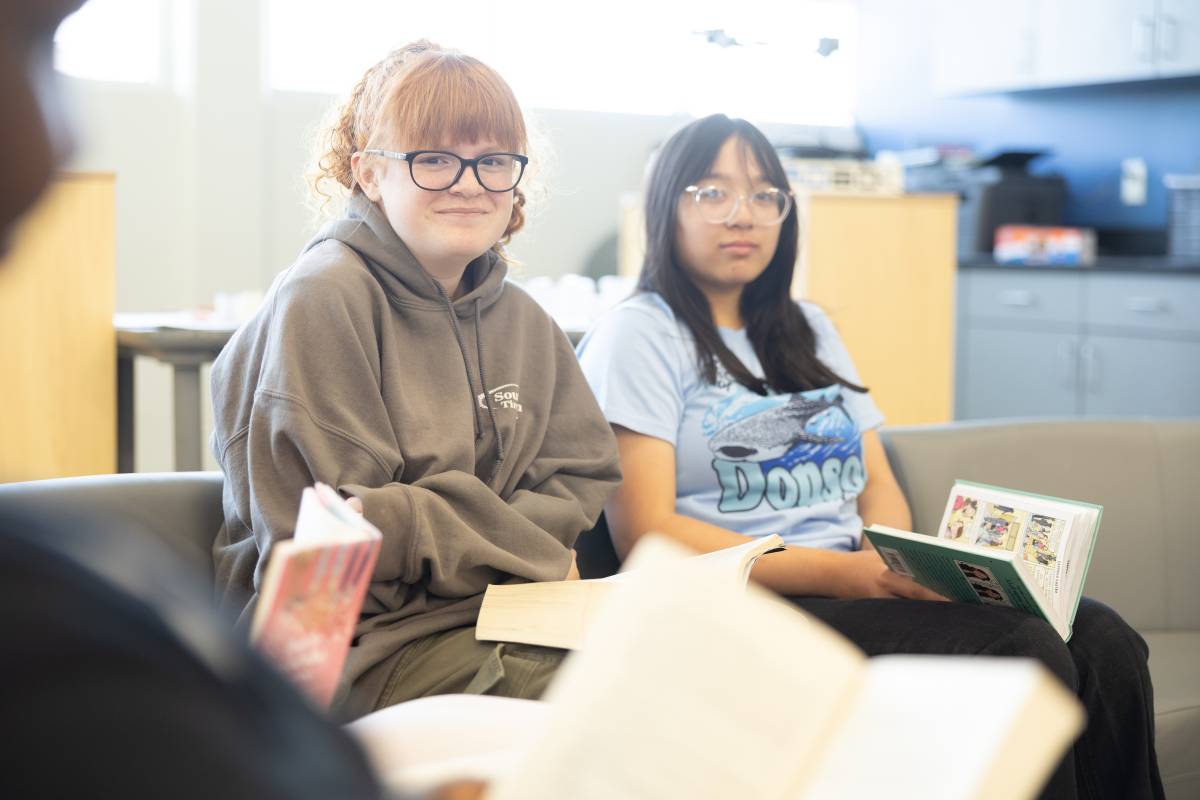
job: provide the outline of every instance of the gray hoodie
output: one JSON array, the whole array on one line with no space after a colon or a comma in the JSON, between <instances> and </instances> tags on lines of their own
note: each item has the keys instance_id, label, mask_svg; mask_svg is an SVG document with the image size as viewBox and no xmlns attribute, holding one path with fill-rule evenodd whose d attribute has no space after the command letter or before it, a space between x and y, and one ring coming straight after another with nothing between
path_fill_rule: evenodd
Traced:
<instances>
[{"instance_id":1,"label":"gray hoodie","mask_svg":"<svg viewBox=\"0 0 1200 800\"><path fill-rule=\"evenodd\" d=\"M320 480L362 500L366 517L384 533L384 542L336 702L343 717L371 711L388 677L368 670L409 642L439 631L475 623L483 591L490 582L561 580L569 570L571 548L580 532L592 526L620 478L616 443L563 333L529 296L505 280L506 264L490 251L471 263L464 278L470 291L453 303L413 257L377 207L358 195L346 219L329 224L308 244L297 262L276 279L260 312L237 332L213 366L214 452L225 473L224 524L213 546L218 590L245 617L253 608L271 543L291 537L302 488Z\"/></svg>"}]
</instances>

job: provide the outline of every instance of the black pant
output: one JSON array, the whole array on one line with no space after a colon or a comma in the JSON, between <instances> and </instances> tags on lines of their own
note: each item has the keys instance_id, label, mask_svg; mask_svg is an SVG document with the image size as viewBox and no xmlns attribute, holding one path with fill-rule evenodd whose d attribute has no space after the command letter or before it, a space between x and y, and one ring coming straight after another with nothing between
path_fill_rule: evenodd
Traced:
<instances>
[{"instance_id":1,"label":"black pant","mask_svg":"<svg viewBox=\"0 0 1200 800\"><path fill-rule=\"evenodd\" d=\"M1144 640L1115 612L1100 602L1085 598L1079 606L1070 643L1064 641L1048 624L1026 613L1001 607L893 599L838 600L823 598L790 598L797 605L843 634L871 656L890 654L1004 655L1033 657L1042 661L1079 697L1087 712L1087 728L1056 770L1042 795L1048 798L1118 798L1128 800L1164 797L1154 746L1153 692L1147 662L1149 650Z\"/></svg>"}]
</instances>

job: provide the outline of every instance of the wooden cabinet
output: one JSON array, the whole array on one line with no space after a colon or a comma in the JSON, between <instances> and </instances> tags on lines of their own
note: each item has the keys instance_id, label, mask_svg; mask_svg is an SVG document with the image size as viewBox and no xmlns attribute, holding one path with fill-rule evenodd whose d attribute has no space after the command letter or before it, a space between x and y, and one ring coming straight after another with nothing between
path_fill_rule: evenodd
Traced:
<instances>
[{"instance_id":1,"label":"wooden cabinet","mask_svg":"<svg viewBox=\"0 0 1200 800\"><path fill-rule=\"evenodd\" d=\"M72 174L61 176L17 230L0 269L0 482L111 472L116 468L114 290L114 205L112 174Z\"/></svg>"},{"instance_id":2,"label":"wooden cabinet","mask_svg":"<svg viewBox=\"0 0 1200 800\"><path fill-rule=\"evenodd\" d=\"M1200 316L1194 312L1200 302L1200 275L1144 274L971 268L960 272L958 367L956 417L962 419L1034 416L1142 416L1167 417L1200 415Z\"/></svg>"},{"instance_id":3,"label":"wooden cabinet","mask_svg":"<svg viewBox=\"0 0 1200 800\"><path fill-rule=\"evenodd\" d=\"M945 422L952 418L953 397L956 198L948 195L889 196L825 194L800 197L801 253L792 294L815 302L831 315L859 372L890 425Z\"/></svg>"}]
</instances>

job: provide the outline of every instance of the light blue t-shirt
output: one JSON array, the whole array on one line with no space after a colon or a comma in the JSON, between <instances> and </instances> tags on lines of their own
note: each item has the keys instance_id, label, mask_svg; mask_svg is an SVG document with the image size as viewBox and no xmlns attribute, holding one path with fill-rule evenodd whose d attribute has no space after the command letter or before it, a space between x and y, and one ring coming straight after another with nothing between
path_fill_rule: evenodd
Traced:
<instances>
[{"instance_id":1,"label":"light blue t-shirt","mask_svg":"<svg viewBox=\"0 0 1200 800\"><path fill-rule=\"evenodd\" d=\"M808 392L759 396L735 381L718 365L716 385L706 383L700 373L692 335L658 294L642 293L621 304L602 319L577 347L581 366L609 422L670 442L676 449L676 512L746 535L760 536L778 532L788 544L843 550L858 549L862 530L856 501L867 480L860 432L879 426L884 418L870 397L837 384ZM828 315L812 304L799 304L816 335L818 358L838 375L856 384L861 381ZM725 344L755 376L764 374L745 330L720 329Z\"/></svg>"}]
</instances>

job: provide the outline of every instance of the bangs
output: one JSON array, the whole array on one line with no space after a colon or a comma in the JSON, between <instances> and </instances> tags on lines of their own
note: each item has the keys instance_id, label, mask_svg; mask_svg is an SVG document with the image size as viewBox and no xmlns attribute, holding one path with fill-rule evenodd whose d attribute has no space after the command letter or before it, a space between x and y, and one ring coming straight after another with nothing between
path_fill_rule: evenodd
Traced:
<instances>
[{"instance_id":1,"label":"bangs","mask_svg":"<svg viewBox=\"0 0 1200 800\"><path fill-rule=\"evenodd\" d=\"M454 53L439 52L427 55L397 82L382 126L396 138L395 144L403 149L441 149L452 143L490 141L510 151L524 153L527 145L527 133L521 110L509 86L490 68L475 59Z\"/></svg>"},{"instance_id":2,"label":"bangs","mask_svg":"<svg viewBox=\"0 0 1200 800\"><path fill-rule=\"evenodd\" d=\"M740 124L736 133L740 144L741 157L749 162L753 162L762 172L765 180L780 189L787 190L791 187L786 174L781 164L777 150L759 130L741 120L736 120Z\"/></svg>"}]
</instances>

